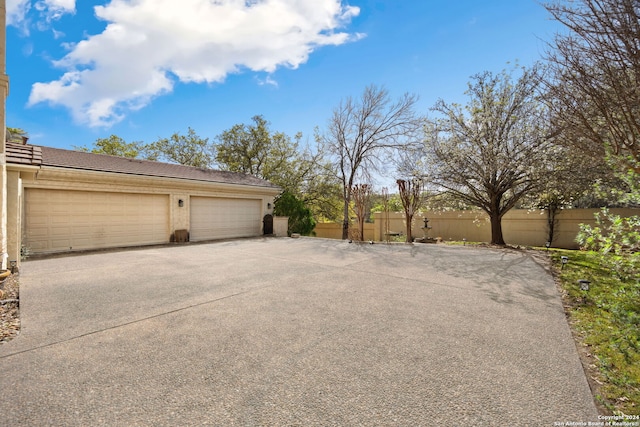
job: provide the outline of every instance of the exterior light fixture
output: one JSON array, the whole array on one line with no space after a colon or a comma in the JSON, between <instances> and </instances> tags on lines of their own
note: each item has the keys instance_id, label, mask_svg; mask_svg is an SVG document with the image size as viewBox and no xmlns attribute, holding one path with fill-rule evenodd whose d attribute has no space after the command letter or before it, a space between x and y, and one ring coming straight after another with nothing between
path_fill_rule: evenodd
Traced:
<instances>
[{"instance_id":1,"label":"exterior light fixture","mask_svg":"<svg viewBox=\"0 0 640 427\"><path fill-rule=\"evenodd\" d=\"M545 242L545 246L548 251L551 245L551 242L550 241L546 241L548 242Z\"/></svg>"},{"instance_id":2,"label":"exterior light fixture","mask_svg":"<svg viewBox=\"0 0 640 427\"><path fill-rule=\"evenodd\" d=\"M465 238L461 239L463 240L463 246L466 246L466 243L467 239Z\"/></svg>"},{"instance_id":3,"label":"exterior light fixture","mask_svg":"<svg viewBox=\"0 0 640 427\"><path fill-rule=\"evenodd\" d=\"M178 200L178 205L179 207L183 207L184 205L184 201L181 199Z\"/></svg>"},{"instance_id":4,"label":"exterior light fixture","mask_svg":"<svg viewBox=\"0 0 640 427\"><path fill-rule=\"evenodd\" d=\"M563 269L566 264L567 264L569 259L568 256L561 256L561 263L562 261L561 269Z\"/></svg>"},{"instance_id":5,"label":"exterior light fixture","mask_svg":"<svg viewBox=\"0 0 640 427\"><path fill-rule=\"evenodd\" d=\"M267 202L267 209L270 210L272 205L271 205L270 201L268 204Z\"/></svg>"},{"instance_id":6,"label":"exterior light fixture","mask_svg":"<svg viewBox=\"0 0 640 427\"><path fill-rule=\"evenodd\" d=\"M590 286L591 281L584 279L579 279L578 282L582 291L588 291Z\"/></svg>"}]
</instances>

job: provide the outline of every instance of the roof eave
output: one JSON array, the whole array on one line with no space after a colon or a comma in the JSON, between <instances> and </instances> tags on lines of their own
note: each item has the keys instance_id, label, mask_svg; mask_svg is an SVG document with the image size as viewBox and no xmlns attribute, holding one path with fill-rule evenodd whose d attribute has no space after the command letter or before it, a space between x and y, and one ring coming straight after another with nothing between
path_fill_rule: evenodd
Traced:
<instances>
[{"instance_id":1,"label":"roof eave","mask_svg":"<svg viewBox=\"0 0 640 427\"><path fill-rule=\"evenodd\" d=\"M108 177L111 181L115 178L123 181L124 184L151 186L153 181L163 183L164 187L195 188L214 188L227 191L242 189L249 190L253 193L258 193L275 196L281 193L282 189L276 186L264 186L241 183L234 183L184 178L168 177L152 175L133 174L118 172L112 172L44 165L37 169L38 171L38 180L44 180L90 182L99 182Z\"/></svg>"}]
</instances>

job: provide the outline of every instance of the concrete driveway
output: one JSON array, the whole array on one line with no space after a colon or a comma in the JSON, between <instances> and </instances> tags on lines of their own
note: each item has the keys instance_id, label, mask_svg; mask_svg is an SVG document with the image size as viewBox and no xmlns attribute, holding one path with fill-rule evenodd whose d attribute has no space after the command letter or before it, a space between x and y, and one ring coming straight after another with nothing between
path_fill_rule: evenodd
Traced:
<instances>
[{"instance_id":1,"label":"concrete driveway","mask_svg":"<svg viewBox=\"0 0 640 427\"><path fill-rule=\"evenodd\" d=\"M597 421L597 413L551 276L530 255L521 252L438 245L363 245L320 239L258 239L110 252L27 261L21 274L22 334L0 348L0 425L141 426L237 425L244 426L552 426L560 423Z\"/></svg>"}]
</instances>

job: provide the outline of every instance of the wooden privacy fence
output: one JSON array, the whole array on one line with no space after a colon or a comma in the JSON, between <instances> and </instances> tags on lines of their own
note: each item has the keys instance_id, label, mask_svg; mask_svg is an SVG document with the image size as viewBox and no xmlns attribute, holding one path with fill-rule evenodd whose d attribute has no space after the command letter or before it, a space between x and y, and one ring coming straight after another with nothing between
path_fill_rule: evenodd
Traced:
<instances>
[{"instance_id":1,"label":"wooden privacy fence","mask_svg":"<svg viewBox=\"0 0 640 427\"><path fill-rule=\"evenodd\" d=\"M482 211L429 211L415 215L412 226L413 237L419 238L424 236L424 217L429 218L429 237L460 241L464 239L470 242L489 242L491 238L491 230L488 215ZM503 218L502 225L505 242L512 245L537 246L544 246L548 236L547 213L543 210L511 210ZM595 225L594 215L600 209L567 209L559 212L556 218L553 247L572 249L579 248L575 240L579 230L579 223ZM365 224L365 240L381 241L385 240L387 218L385 213L374 213L374 223ZM342 223L318 223L315 229L316 237L341 239ZM388 213L388 231L393 234L404 233L405 222L403 213ZM610 209L611 213L623 216L640 215L640 209L622 209Z\"/></svg>"}]
</instances>

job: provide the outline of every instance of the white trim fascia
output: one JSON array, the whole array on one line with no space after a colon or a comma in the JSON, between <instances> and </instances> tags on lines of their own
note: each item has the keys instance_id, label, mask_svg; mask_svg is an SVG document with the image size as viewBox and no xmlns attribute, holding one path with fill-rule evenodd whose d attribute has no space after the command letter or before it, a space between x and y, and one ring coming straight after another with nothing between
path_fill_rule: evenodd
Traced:
<instances>
[{"instance_id":1,"label":"white trim fascia","mask_svg":"<svg viewBox=\"0 0 640 427\"><path fill-rule=\"evenodd\" d=\"M237 193L273 196L279 195L283 191L277 187L266 187L251 185L192 180L184 178L173 178L98 171L81 170L47 166L28 170L38 170L35 181L23 181L25 187L54 188L56 183L64 183L64 188L69 188L77 185L83 189L87 189L85 184L92 184L129 187L142 187L146 190L157 189L149 192L166 192L167 190L200 191L210 192L215 191L226 193Z\"/></svg>"}]
</instances>

